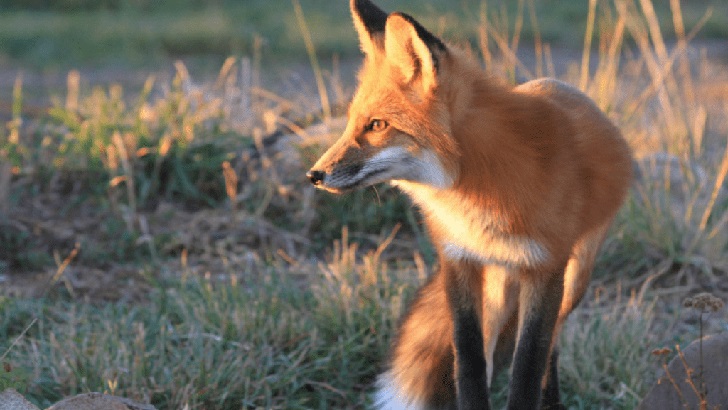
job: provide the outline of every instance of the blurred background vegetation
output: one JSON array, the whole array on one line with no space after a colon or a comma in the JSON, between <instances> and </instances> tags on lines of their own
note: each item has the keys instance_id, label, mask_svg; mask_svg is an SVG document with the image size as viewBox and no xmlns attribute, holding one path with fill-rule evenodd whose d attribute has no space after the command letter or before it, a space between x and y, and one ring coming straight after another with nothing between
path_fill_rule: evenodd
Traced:
<instances>
[{"instance_id":1,"label":"blurred background vegetation","mask_svg":"<svg viewBox=\"0 0 728 410\"><path fill-rule=\"evenodd\" d=\"M265 57L277 60L303 59L305 55L294 11L289 2L261 0L175 0L163 1L141 0L63 0L55 1L33 0L1 0L0 5L0 58L12 60L34 68L73 67L80 65L118 64L124 67L156 67L170 58L205 56L219 65L226 56L252 54L259 40ZM399 10L415 14L431 30L450 39L474 41L486 2L475 0L428 0L415 2L403 0L383 0L381 6L389 10ZM328 56L335 53L345 56L358 55L346 1L302 0L301 5L304 10L314 44L321 55ZM580 47L588 10L587 1L542 0L534 3L543 40L556 45ZM686 27L692 27L709 7L714 5L712 15L700 32L703 38L728 38L728 9L717 0L690 0L682 5ZM492 0L487 3L490 15L515 15L519 2ZM671 24L669 1L655 1L655 8L668 38ZM521 36L526 40L533 40L533 25L524 24Z\"/></svg>"}]
</instances>

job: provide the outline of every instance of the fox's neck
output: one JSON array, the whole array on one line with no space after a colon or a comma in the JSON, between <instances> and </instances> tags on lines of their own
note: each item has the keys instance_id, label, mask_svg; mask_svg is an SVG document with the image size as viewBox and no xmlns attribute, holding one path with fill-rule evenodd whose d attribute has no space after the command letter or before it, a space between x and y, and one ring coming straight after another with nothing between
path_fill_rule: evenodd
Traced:
<instances>
[{"instance_id":1,"label":"fox's neck","mask_svg":"<svg viewBox=\"0 0 728 410\"><path fill-rule=\"evenodd\" d=\"M433 240L444 256L457 260L464 259L506 266L534 266L549 258L545 246L528 231L529 210L542 194L544 178L538 178L541 165L540 152L548 154L548 149L542 150L538 143L533 144L529 135L519 123L529 121L524 112L528 107L518 107L519 103L508 89L476 83L474 90L466 94L465 108L449 105L463 111L451 126L451 136L458 147L452 183L444 186L408 181L392 181L418 205L424 216Z\"/></svg>"},{"instance_id":2,"label":"fox's neck","mask_svg":"<svg viewBox=\"0 0 728 410\"><path fill-rule=\"evenodd\" d=\"M549 156L551 149L538 134L542 126L533 118L539 114L539 103L512 90L510 86L491 78L474 65L459 68L467 74L444 84L449 92L444 96L451 120L450 134L457 152L456 158L447 158L440 162L455 164L449 171L452 183L444 187L404 181L393 181L424 210L434 201L451 204L451 212L455 213L464 208L477 209L482 215L477 220L507 220L510 226L502 228L516 232L520 231L529 205L529 199L523 200L524 189L532 194L533 201L538 198L543 177L539 177L544 158Z\"/></svg>"},{"instance_id":3,"label":"fox's neck","mask_svg":"<svg viewBox=\"0 0 728 410\"><path fill-rule=\"evenodd\" d=\"M547 258L546 248L527 231L530 200L537 200L541 193L539 178L539 145L532 145L530 136L519 123L525 122L528 127L527 101L519 102L517 96L504 87L489 85L484 77L473 81L471 90L463 90L457 101L450 101L448 105L451 111L451 137L458 147L452 183L443 187L419 182L392 181L413 199L422 211L433 239L443 254L448 258L476 260L484 263L515 266L534 266ZM532 195L522 195L526 190Z\"/></svg>"}]
</instances>

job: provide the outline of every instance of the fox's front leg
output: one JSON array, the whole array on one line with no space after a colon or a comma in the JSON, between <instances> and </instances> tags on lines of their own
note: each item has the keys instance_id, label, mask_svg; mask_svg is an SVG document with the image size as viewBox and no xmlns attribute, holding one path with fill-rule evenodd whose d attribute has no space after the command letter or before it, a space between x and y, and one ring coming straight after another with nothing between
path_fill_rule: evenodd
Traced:
<instances>
[{"instance_id":1,"label":"fox's front leg","mask_svg":"<svg viewBox=\"0 0 728 410\"><path fill-rule=\"evenodd\" d=\"M449 307L453 318L454 330L453 344L455 361L455 378L457 405L458 410L481 410L490 408L489 401L486 361L483 348L483 336L481 328L481 307L482 271L476 266L466 262L454 262L440 258L446 279L446 289Z\"/></svg>"},{"instance_id":2,"label":"fox's front leg","mask_svg":"<svg viewBox=\"0 0 728 410\"><path fill-rule=\"evenodd\" d=\"M522 274L520 282L519 305L519 326L517 343L513 361L507 408L511 410L539 409L541 402L541 395L542 383L550 357L553 336L564 289L562 270L549 275L532 272Z\"/></svg>"}]
</instances>

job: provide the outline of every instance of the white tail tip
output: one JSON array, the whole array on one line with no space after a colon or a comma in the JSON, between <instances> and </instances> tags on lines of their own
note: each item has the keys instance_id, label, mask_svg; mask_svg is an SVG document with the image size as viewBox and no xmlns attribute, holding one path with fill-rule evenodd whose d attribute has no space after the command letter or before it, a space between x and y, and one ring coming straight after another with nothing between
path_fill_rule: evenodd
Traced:
<instances>
[{"instance_id":1,"label":"white tail tip","mask_svg":"<svg viewBox=\"0 0 728 410\"><path fill-rule=\"evenodd\" d=\"M378 377L377 384L377 390L374 396L374 408L380 410L415 410L424 409L425 407L421 404L403 397L402 393L397 386L391 372L386 372Z\"/></svg>"}]
</instances>

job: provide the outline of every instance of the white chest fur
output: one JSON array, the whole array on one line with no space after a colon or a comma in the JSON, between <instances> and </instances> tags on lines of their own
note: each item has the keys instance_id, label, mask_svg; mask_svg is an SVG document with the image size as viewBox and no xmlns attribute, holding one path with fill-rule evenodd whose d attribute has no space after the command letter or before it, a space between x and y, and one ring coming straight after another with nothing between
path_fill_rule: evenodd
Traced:
<instances>
[{"instance_id":1,"label":"white chest fur","mask_svg":"<svg viewBox=\"0 0 728 410\"><path fill-rule=\"evenodd\" d=\"M436 229L444 234L442 246L446 256L455 260L472 260L484 263L515 267L520 266L531 267L546 261L548 257L548 251L540 242L527 236L515 235L504 232L503 227L505 222L488 210L450 189L440 190L427 185L406 181L393 181L393 183L409 195L429 219L438 225Z\"/></svg>"}]
</instances>

